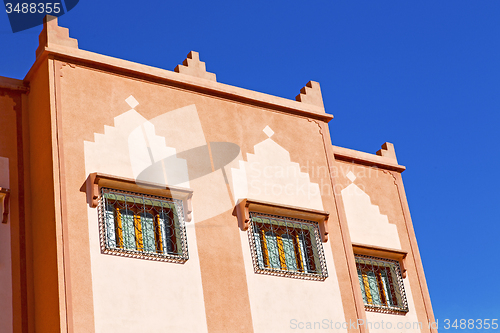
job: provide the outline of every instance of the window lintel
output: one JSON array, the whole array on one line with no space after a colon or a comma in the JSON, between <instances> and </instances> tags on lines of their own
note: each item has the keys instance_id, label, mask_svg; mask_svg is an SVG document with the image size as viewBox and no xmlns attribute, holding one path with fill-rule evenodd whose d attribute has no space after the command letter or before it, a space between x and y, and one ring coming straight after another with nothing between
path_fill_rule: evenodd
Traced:
<instances>
[{"instance_id":1,"label":"window lintel","mask_svg":"<svg viewBox=\"0 0 500 333\"><path fill-rule=\"evenodd\" d=\"M182 200L184 209L186 222L190 222L192 215L192 206L191 201L193 193L193 189L184 188L173 186L166 186L162 184L155 183L100 173L91 173L80 189L81 192L85 192L87 195L87 202L90 207L94 208L98 206L100 192L100 188L105 187L134 192L144 193Z\"/></svg>"},{"instance_id":2,"label":"window lintel","mask_svg":"<svg viewBox=\"0 0 500 333\"><path fill-rule=\"evenodd\" d=\"M10 190L9 189L0 187L0 215L3 224L6 224L8 219L9 207Z\"/></svg>"},{"instance_id":3,"label":"window lintel","mask_svg":"<svg viewBox=\"0 0 500 333\"><path fill-rule=\"evenodd\" d=\"M376 246L354 243L352 243L353 251L355 255L364 255L373 257L377 257L386 259L390 259L398 261L400 265L402 277L406 279L406 267L405 263L407 255L407 252L400 250Z\"/></svg>"},{"instance_id":4,"label":"window lintel","mask_svg":"<svg viewBox=\"0 0 500 333\"><path fill-rule=\"evenodd\" d=\"M232 213L232 215L237 217L239 226L242 231L247 231L250 223L250 211L299 219L302 219L317 222L319 226L322 242L328 242L328 232L327 223L329 216L329 212L325 211L311 209L292 206L273 203L251 199L239 199Z\"/></svg>"}]
</instances>

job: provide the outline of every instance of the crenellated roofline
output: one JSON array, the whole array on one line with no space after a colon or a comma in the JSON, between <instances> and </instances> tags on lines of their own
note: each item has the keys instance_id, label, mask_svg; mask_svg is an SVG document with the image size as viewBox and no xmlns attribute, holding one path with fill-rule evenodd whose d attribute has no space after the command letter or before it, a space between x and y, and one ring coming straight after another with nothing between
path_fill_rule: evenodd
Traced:
<instances>
[{"instance_id":1,"label":"crenellated roofline","mask_svg":"<svg viewBox=\"0 0 500 333\"><path fill-rule=\"evenodd\" d=\"M217 82L215 74L206 71L205 64L199 60L199 53L191 51L182 65L177 66L174 72L95 53L79 49L77 40L69 37L69 29L58 26L57 17L47 16L44 21L43 29L39 38L39 45L36 51L36 60L23 81L29 82L39 66L48 58L67 62L81 66L102 70L155 83L179 88L255 106L327 122L333 119L332 115L326 113L323 104L319 83L310 81L301 89L296 101L245 89Z\"/></svg>"}]
</instances>

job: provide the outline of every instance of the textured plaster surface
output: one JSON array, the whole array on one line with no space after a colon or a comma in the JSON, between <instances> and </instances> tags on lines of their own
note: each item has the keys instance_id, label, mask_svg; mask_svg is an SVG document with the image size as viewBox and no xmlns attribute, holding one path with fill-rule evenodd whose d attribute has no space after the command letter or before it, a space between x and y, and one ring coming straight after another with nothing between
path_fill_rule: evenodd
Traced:
<instances>
[{"instance_id":1,"label":"textured plaster surface","mask_svg":"<svg viewBox=\"0 0 500 333\"><path fill-rule=\"evenodd\" d=\"M30 81L30 91L28 95L29 143L29 172L30 190L34 193L43 193L43 195L33 195L30 199L30 209L32 213L30 219L27 223L32 239L32 247L28 253L31 257L32 275L28 275L28 288L33 288L31 301L31 307L28 320L32 322L37 331L46 331L51 332L58 331L62 325L66 326L66 295L64 281L65 274L62 251L62 239L60 207L59 183L56 147L57 147L56 126L54 107L53 82L54 77L52 60L46 60L36 69L36 73Z\"/></svg>"}]
</instances>

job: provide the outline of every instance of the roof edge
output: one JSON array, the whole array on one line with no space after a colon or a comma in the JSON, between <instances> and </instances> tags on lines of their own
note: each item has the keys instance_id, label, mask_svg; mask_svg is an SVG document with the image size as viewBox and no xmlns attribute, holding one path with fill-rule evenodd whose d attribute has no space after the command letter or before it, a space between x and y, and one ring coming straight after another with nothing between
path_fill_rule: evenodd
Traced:
<instances>
[{"instance_id":1,"label":"roof edge","mask_svg":"<svg viewBox=\"0 0 500 333\"><path fill-rule=\"evenodd\" d=\"M396 160L392 158L364 152L332 145L334 155L335 159L376 167L396 171L400 173L406 170L406 167L398 164Z\"/></svg>"},{"instance_id":2,"label":"roof edge","mask_svg":"<svg viewBox=\"0 0 500 333\"><path fill-rule=\"evenodd\" d=\"M69 37L68 29L58 26L57 18L47 16L44 22L44 27L40 35L35 61L23 81L30 82L38 67L48 58L68 62L80 66L98 69L151 82L172 86L179 88L235 101L242 103L275 110L296 115L328 122L333 119L332 115L326 113L322 101L320 88L318 83L311 81L301 91L300 98L296 101L217 82L214 77L205 77L208 75L195 75L185 70L177 72L154 67L79 49L77 40ZM202 63L198 61L191 71L197 69L196 73L200 72ZM192 51L190 60L194 60Z\"/></svg>"},{"instance_id":3,"label":"roof edge","mask_svg":"<svg viewBox=\"0 0 500 333\"><path fill-rule=\"evenodd\" d=\"M29 87L21 80L6 77L0 76L0 89L6 89L20 91L25 92L29 91Z\"/></svg>"}]
</instances>

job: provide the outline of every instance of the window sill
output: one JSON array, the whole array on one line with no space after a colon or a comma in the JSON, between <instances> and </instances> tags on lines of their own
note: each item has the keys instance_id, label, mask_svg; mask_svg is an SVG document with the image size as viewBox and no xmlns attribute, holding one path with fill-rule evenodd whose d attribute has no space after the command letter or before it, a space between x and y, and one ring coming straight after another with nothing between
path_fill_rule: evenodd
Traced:
<instances>
[{"instance_id":1,"label":"window sill","mask_svg":"<svg viewBox=\"0 0 500 333\"><path fill-rule=\"evenodd\" d=\"M190 222L192 218L192 206L191 201L193 193L192 189L164 185L122 177L98 173L91 173L80 189L81 192L85 192L87 195L87 202L91 208L95 208L98 206L101 187L107 187L127 191L151 194L165 197L169 197L182 200L185 217L185 222Z\"/></svg>"},{"instance_id":2,"label":"window sill","mask_svg":"<svg viewBox=\"0 0 500 333\"><path fill-rule=\"evenodd\" d=\"M302 219L317 222L320 230L322 242L328 242L328 232L327 223L329 216L329 212L323 211L278 204L262 201L250 199L240 199L233 210L232 215L237 217L239 226L242 231L247 231L250 223L250 216L249 212L253 211L266 214L284 216L297 219Z\"/></svg>"}]
</instances>

